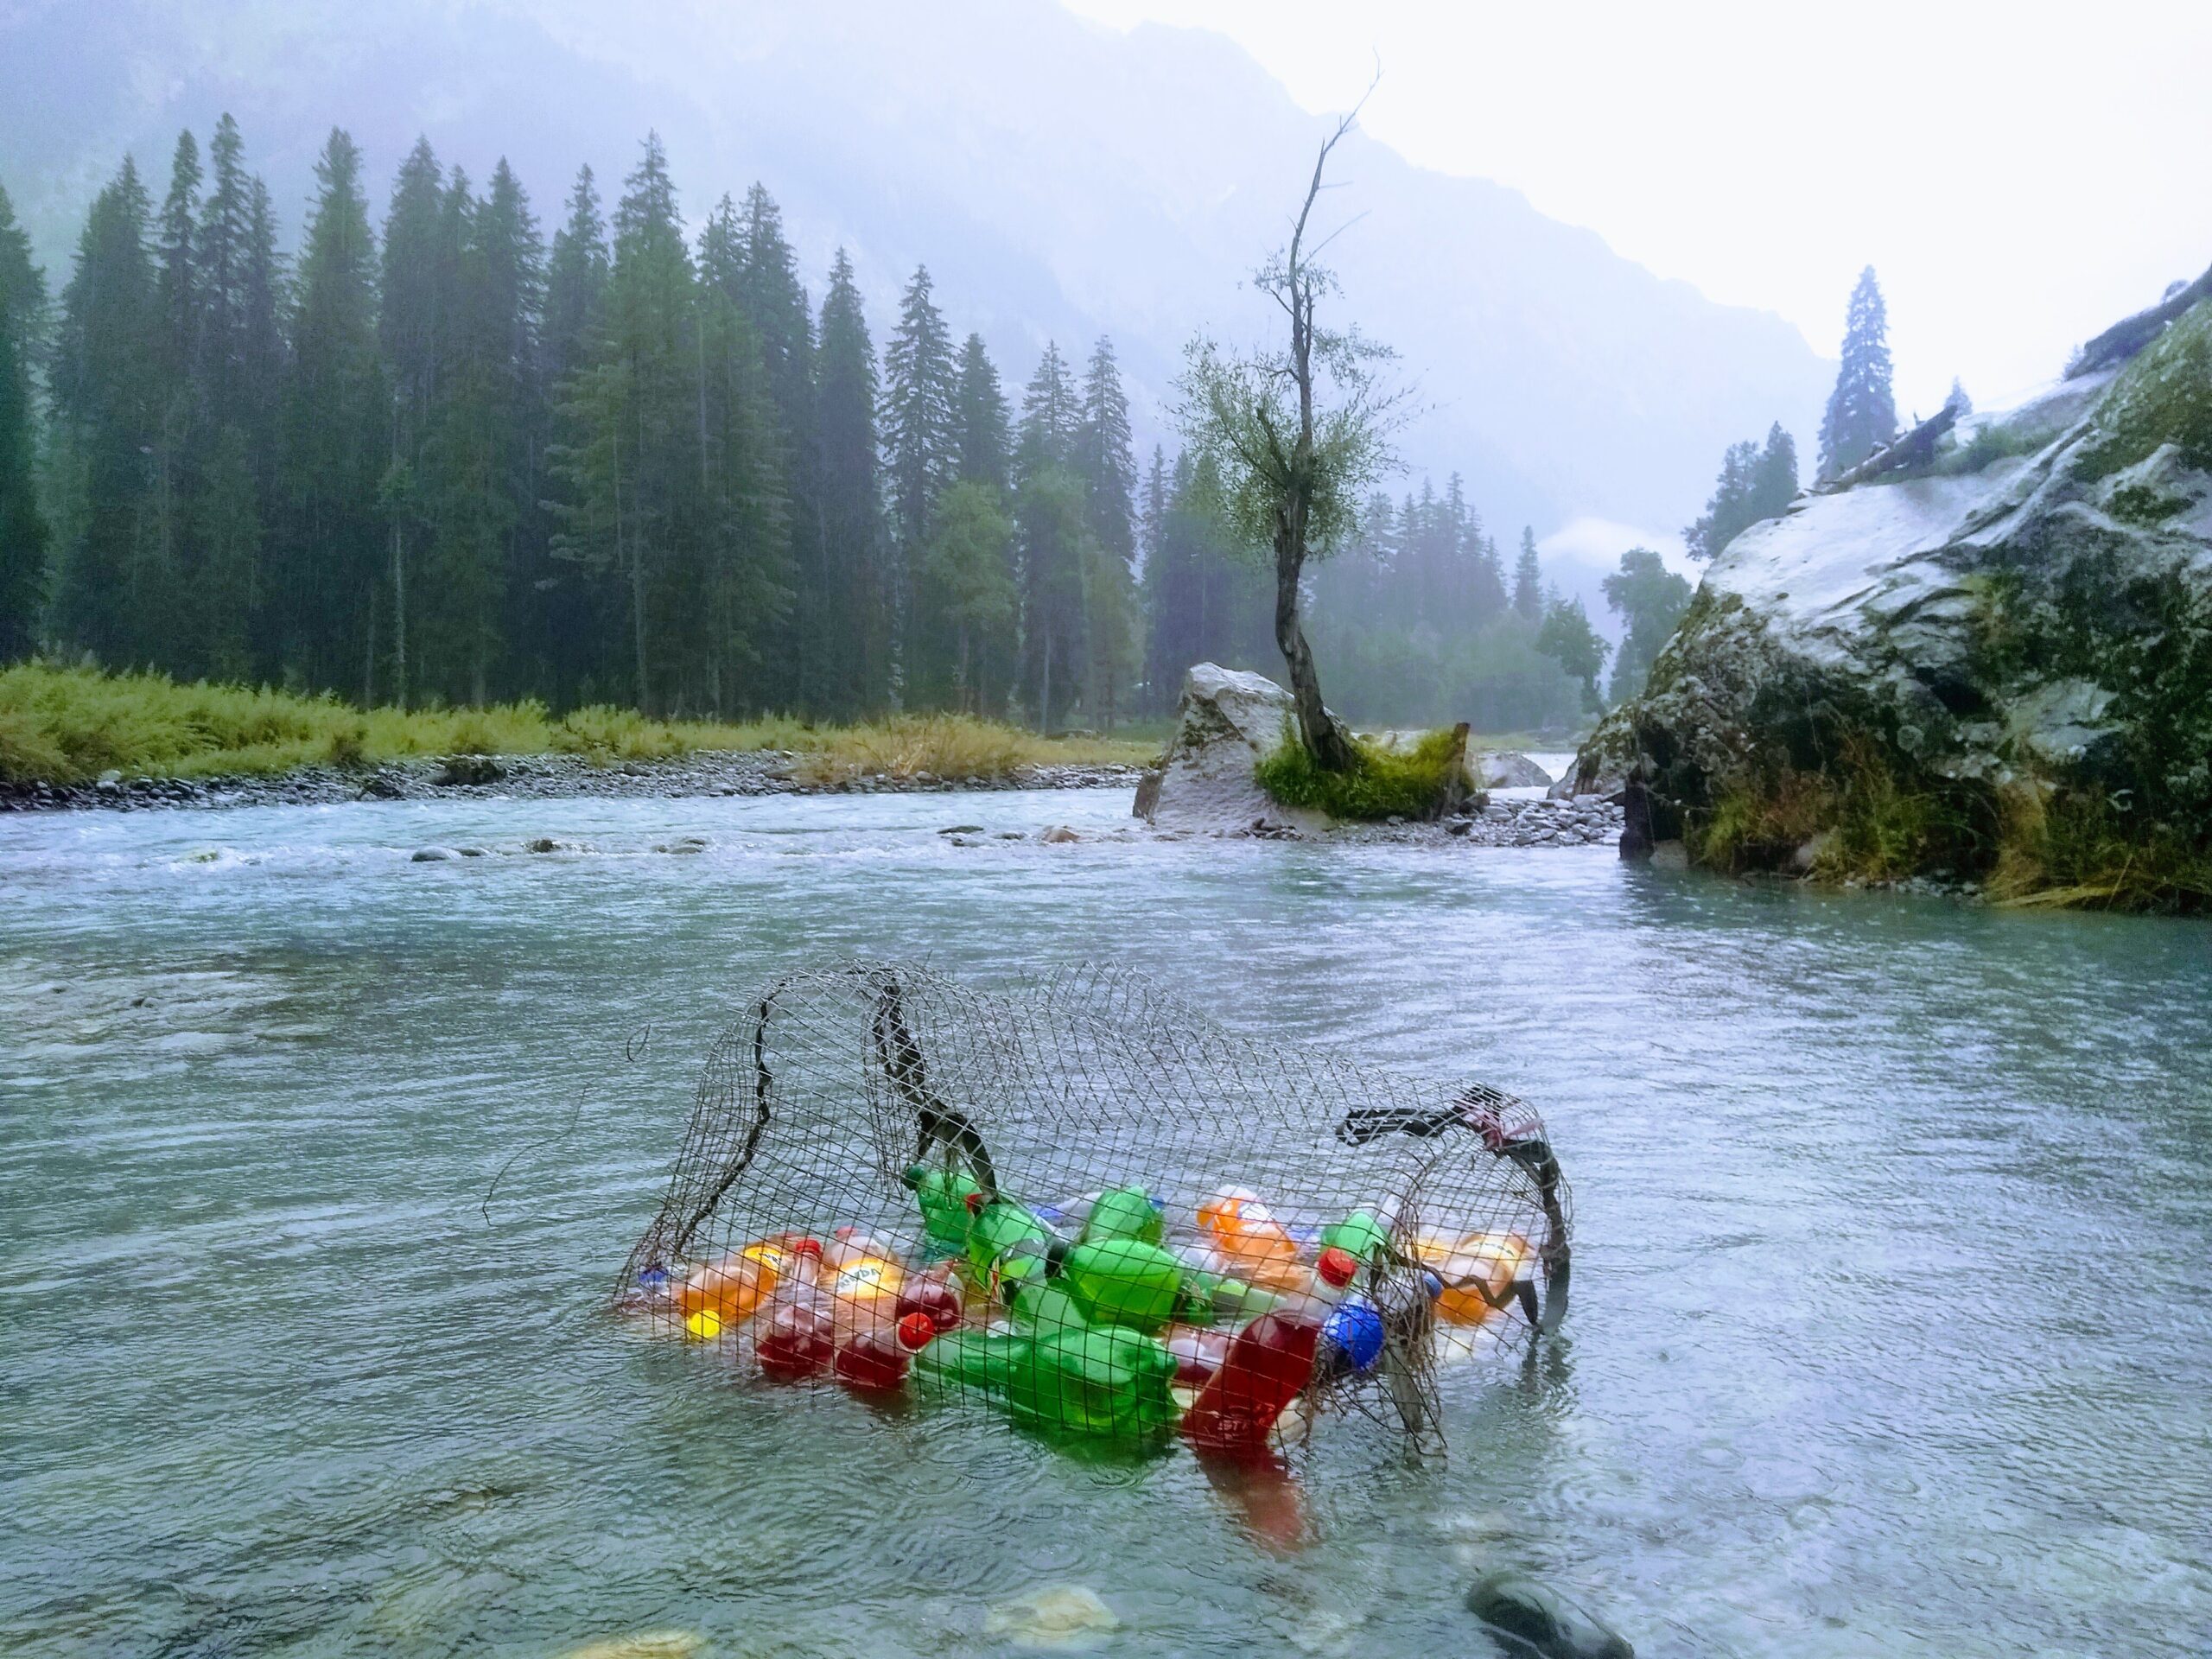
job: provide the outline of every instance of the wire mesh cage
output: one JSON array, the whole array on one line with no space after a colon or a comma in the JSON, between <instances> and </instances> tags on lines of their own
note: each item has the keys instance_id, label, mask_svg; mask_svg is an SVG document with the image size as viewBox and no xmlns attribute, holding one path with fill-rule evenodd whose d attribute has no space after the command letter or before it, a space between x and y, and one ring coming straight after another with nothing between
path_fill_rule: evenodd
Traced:
<instances>
[{"instance_id":1,"label":"wire mesh cage","mask_svg":"<svg viewBox=\"0 0 2212 1659\"><path fill-rule=\"evenodd\" d=\"M1443 1446L1434 1384L1438 1366L1554 1330L1566 1313L1572 1201L1541 1119L1526 1103L1480 1084L1424 1081L1299 1044L1257 1040L1227 1031L1139 975L1085 967L1010 990L977 990L918 967L855 962L791 974L761 989L711 1049L665 1197L619 1281L617 1304L664 1335L718 1345L765 1379L987 1400L1018 1421L1050 1432L1143 1441L1180 1432L1202 1451L1261 1452L1332 1409L1364 1412L1426 1452Z\"/></svg>"}]
</instances>

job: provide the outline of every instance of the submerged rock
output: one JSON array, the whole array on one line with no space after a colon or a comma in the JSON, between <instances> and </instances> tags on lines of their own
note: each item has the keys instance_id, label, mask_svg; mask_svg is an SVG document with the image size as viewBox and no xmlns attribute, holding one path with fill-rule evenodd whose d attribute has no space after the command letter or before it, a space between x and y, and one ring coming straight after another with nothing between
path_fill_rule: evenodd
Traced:
<instances>
[{"instance_id":1,"label":"submerged rock","mask_svg":"<svg viewBox=\"0 0 2212 1659\"><path fill-rule=\"evenodd\" d=\"M1027 1648L1049 1649L1068 1646L1119 1628L1120 1620L1095 1592L1081 1585L1046 1587L992 1607L986 1618L984 1633Z\"/></svg>"},{"instance_id":2,"label":"submerged rock","mask_svg":"<svg viewBox=\"0 0 2212 1659\"><path fill-rule=\"evenodd\" d=\"M480 754L456 754L448 759L430 780L434 785L442 787L483 785L501 781L506 775L505 770L490 756Z\"/></svg>"},{"instance_id":3,"label":"submerged rock","mask_svg":"<svg viewBox=\"0 0 2212 1659\"><path fill-rule=\"evenodd\" d=\"M1927 871L1984 877L2004 853L2008 882L2089 889L2100 859L2143 882L2145 864L2212 871L2212 298L2154 333L2134 360L2078 372L2010 412L1969 416L1915 464L1796 502L1786 514L1745 530L1717 556L1643 694L1608 716L1576 758L1572 790L1611 794L1615 779L1641 784L1649 803L1632 804L1623 854L1677 839L1703 864L1890 880Z\"/></svg>"},{"instance_id":4,"label":"submerged rock","mask_svg":"<svg viewBox=\"0 0 2212 1659\"><path fill-rule=\"evenodd\" d=\"M457 861L463 855L457 849L442 847L429 847L418 849L411 856L410 861L419 862Z\"/></svg>"},{"instance_id":5,"label":"submerged rock","mask_svg":"<svg viewBox=\"0 0 2212 1659\"><path fill-rule=\"evenodd\" d=\"M1544 1659L1634 1659L1632 1644L1575 1602L1526 1575L1508 1571L1488 1573L1471 1586L1465 1602L1470 1611L1490 1629L1507 1639L1499 1643L1507 1652Z\"/></svg>"},{"instance_id":6,"label":"submerged rock","mask_svg":"<svg viewBox=\"0 0 2212 1659\"><path fill-rule=\"evenodd\" d=\"M558 1659L690 1659L707 1651L705 1639L696 1632L676 1628L647 1630L594 1640L562 1652Z\"/></svg>"},{"instance_id":7,"label":"submerged rock","mask_svg":"<svg viewBox=\"0 0 2212 1659\"><path fill-rule=\"evenodd\" d=\"M1049 827L1039 833L1037 838L1040 842L1047 844L1062 844L1076 842L1083 838L1080 834L1071 826L1061 824Z\"/></svg>"},{"instance_id":8,"label":"submerged rock","mask_svg":"<svg viewBox=\"0 0 2212 1659\"><path fill-rule=\"evenodd\" d=\"M1323 826L1321 815L1281 807L1266 795L1254 779L1254 766L1280 747L1296 722L1291 692L1262 676L1202 662L1185 672L1177 728L1160 766L1147 772L1139 785L1133 814L1163 830L1230 834Z\"/></svg>"}]
</instances>

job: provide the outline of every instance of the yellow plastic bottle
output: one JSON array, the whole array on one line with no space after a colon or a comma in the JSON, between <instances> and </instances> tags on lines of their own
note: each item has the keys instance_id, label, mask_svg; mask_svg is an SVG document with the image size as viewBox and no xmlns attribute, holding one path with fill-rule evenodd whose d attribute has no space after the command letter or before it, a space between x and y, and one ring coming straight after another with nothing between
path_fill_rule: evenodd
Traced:
<instances>
[{"instance_id":1,"label":"yellow plastic bottle","mask_svg":"<svg viewBox=\"0 0 2212 1659\"><path fill-rule=\"evenodd\" d=\"M839 1229L839 1235L824 1249L816 1283L828 1300L840 1349L862 1331L888 1330L896 1325L898 1305L907 1275L886 1244L848 1229Z\"/></svg>"}]
</instances>

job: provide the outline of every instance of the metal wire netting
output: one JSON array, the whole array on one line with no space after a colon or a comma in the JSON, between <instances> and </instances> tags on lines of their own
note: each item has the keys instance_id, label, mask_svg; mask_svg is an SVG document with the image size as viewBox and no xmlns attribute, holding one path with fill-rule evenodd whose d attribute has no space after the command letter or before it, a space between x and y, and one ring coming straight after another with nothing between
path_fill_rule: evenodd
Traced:
<instances>
[{"instance_id":1,"label":"metal wire netting","mask_svg":"<svg viewBox=\"0 0 2212 1659\"><path fill-rule=\"evenodd\" d=\"M626 1262L617 1301L663 1334L719 1346L766 1379L985 1399L1019 1421L1047 1431L1144 1440L1181 1429L1202 1450L1253 1450L1298 1433L1332 1409L1365 1413L1424 1450L1441 1448L1436 1368L1555 1328L1566 1308L1572 1202L1540 1117L1526 1103L1483 1085L1425 1080L1367 1065L1315 1046L1253 1039L1228 1031L1135 974L1087 966L1011 991L979 991L917 967L856 962L791 974L763 988L711 1049L664 1203Z\"/></svg>"}]
</instances>

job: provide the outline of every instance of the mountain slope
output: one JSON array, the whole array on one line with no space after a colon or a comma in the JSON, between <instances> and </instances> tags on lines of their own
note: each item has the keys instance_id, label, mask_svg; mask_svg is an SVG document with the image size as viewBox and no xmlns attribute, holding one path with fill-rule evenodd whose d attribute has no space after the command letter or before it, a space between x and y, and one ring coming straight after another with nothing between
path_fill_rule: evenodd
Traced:
<instances>
[{"instance_id":1,"label":"mountain slope","mask_svg":"<svg viewBox=\"0 0 2212 1659\"><path fill-rule=\"evenodd\" d=\"M880 337L905 274L926 261L956 329L981 328L1016 386L1047 336L1079 353L1099 331L1116 337L1138 407L1141 440L1160 435L1183 343L1199 326L1236 334L1267 321L1237 283L1283 232L1322 129L1243 53L1216 35L1148 27L1124 35L1021 0L954 0L926 8L871 0L824 8L677 3L631 14L578 0L403 0L365 9L321 0L208 0L187 10L146 0L19 0L0 12L0 172L59 284L79 214L125 148L137 152L158 197L175 130L232 111L296 234L315 149L332 122L349 127L383 178L418 131L480 181L499 155L510 156L549 220L578 162L591 162L611 197L649 126L664 137L690 210L760 177L778 197L816 283L837 244L854 249ZM1414 470L1459 470L1495 527L1596 516L1664 530L1694 514L1723 447L1778 418L1808 435L1827 372L1796 330L1774 315L1720 307L1614 256L1596 235L1545 219L1512 190L1419 169L1380 144L1348 143L1331 211L1363 219L1333 248L1346 287L1344 314L1398 349L1427 408L1402 446Z\"/></svg>"}]
</instances>

